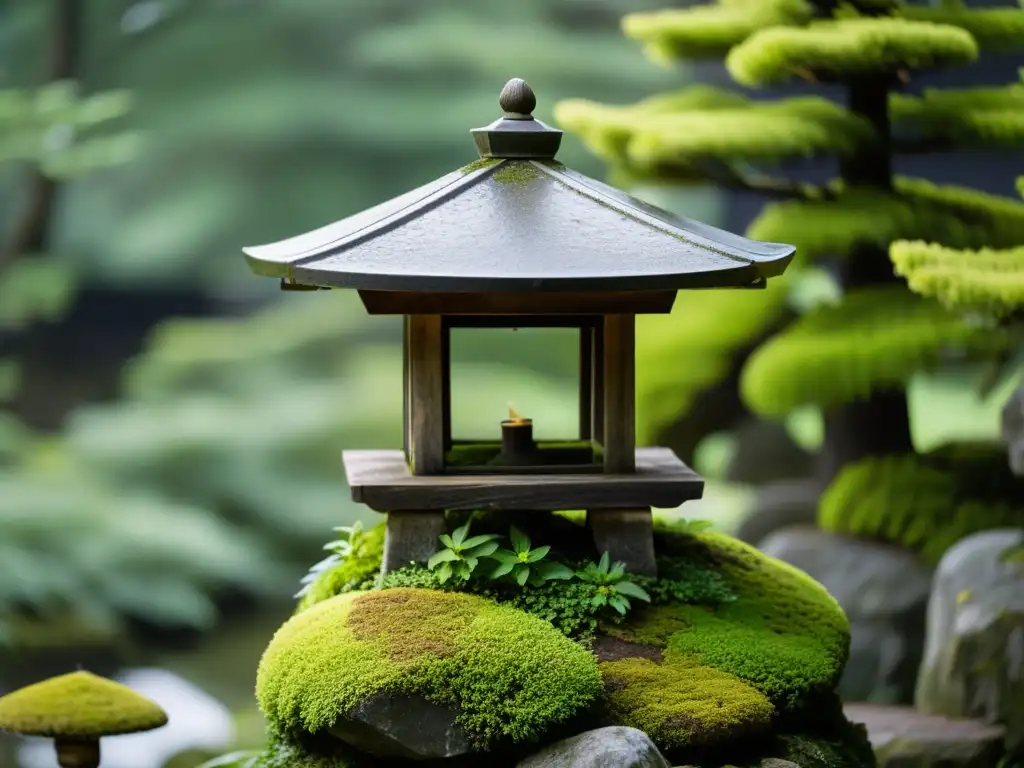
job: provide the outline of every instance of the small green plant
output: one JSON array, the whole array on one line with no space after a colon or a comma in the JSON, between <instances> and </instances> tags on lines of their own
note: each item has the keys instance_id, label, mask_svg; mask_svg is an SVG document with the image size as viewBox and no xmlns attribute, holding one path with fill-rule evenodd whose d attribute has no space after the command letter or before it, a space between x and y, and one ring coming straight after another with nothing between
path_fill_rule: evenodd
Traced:
<instances>
[{"instance_id":1,"label":"small green plant","mask_svg":"<svg viewBox=\"0 0 1024 768\"><path fill-rule=\"evenodd\" d=\"M323 549L329 551L330 555L312 566L304 577L300 580L301 588L293 597L300 599L308 593L313 584L322 573L339 565L357 549L363 538L365 533L361 522L357 521L353 526L333 527L332 531L345 534L338 539L324 545Z\"/></svg>"},{"instance_id":2,"label":"small green plant","mask_svg":"<svg viewBox=\"0 0 1024 768\"><path fill-rule=\"evenodd\" d=\"M675 533L690 535L698 534L714 528L714 523L706 520L688 520L682 519L671 524L671 530Z\"/></svg>"},{"instance_id":3,"label":"small green plant","mask_svg":"<svg viewBox=\"0 0 1024 768\"><path fill-rule=\"evenodd\" d=\"M531 549L530 538L513 526L510 530L509 539L513 549L500 548L487 556L499 563L488 575L493 579L509 576L521 586L528 584L538 586L548 581L572 579L574 575L573 570L563 564L544 560L552 547L544 546Z\"/></svg>"},{"instance_id":4,"label":"small green plant","mask_svg":"<svg viewBox=\"0 0 1024 768\"><path fill-rule=\"evenodd\" d=\"M498 547L496 534L485 534L469 537L471 521L455 529L451 535L443 534L438 538L445 547L430 557L427 565L430 570L436 572L439 582L443 585L452 579L465 582L472 576L481 559L490 556Z\"/></svg>"},{"instance_id":5,"label":"small green plant","mask_svg":"<svg viewBox=\"0 0 1024 768\"><path fill-rule=\"evenodd\" d=\"M261 753L254 751L237 751L231 753L219 756L201 764L198 768L256 768Z\"/></svg>"},{"instance_id":6,"label":"small green plant","mask_svg":"<svg viewBox=\"0 0 1024 768\"><path fill-rule=\"evenodd\" d=\"M591 599L591 604L598 608L608 605L622 615L626 614L631 606L629 598L633 598L648 602L652 601L649 595L644 589L633 582L628 580L624 564L619 562L612 565L609 554L605 552L598 563L589 563L583 569L576 572L576 576L581 580L597 587L597 592Z\"/></svg>"}]
</instances>

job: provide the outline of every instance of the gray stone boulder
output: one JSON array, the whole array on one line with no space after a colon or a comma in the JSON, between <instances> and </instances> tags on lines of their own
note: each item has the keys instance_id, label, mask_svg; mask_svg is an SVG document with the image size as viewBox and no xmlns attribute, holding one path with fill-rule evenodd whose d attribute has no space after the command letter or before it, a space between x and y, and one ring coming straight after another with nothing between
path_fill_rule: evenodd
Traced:
<instances>
[{"instance_id":1,"label":"gray stone boulder","mask_svg":"<svg viewBox=\"0 0 1024 768\"><path fill-rule=\"evenodd\" d=\"M1008 447L1009 463L1012 471L1017 475L1024 475L1024 385L1020 385L1014 392L1003 408L1001 414L1001 437Z\"/></svg>"},{"instance_id":2,"label":"gray stone boulder","mask_svg":"<svg viewBox=\"0 0 1024 768\"><path fill-rule=\"evenodd\" d=\"M843 608L851 624L851 655L839 688L840 695L846 700L897 703L909 703L913 698L918 669L923 652L925 615L933 572L911 553L897 547L840 536L809 527L791 527L777 531L762 542L759 548L765 553L801 569L824 586Z\"/></svg>"},{"instance_id":3,"label":"gray stone boulder","mask_svg":"<svg viewBox=\"0 0 1024 768\"><path fill-rule=\"evenodd\" d=\"M646 734L637 729L621 726L615 726L595 729L555 743L518 763L516 768L612 768L670 768L670 764Z\"/></svg>"},{"instance_id":4,"label":"gray stone boulder","mask_svg":"<svg viewBox=\"0 0 1024 768\"><path fill-rule=\"evenodd\" d=\"M414 760L438 759L463 755L472 752L472 743L465 731L456 721L456 712L418 697L384 693L376 695L362 702L344 718L340 718L327 730L334 736L364 752L381 757Z\"/></svg>"},{"instance_id":5,"label":"gray stone boulder","mask_svg":"<svg viewBox=\"0 0 1024 768\"><path fill-rule=\"evenodd\" d=\"M754 491L749 510L737 527L734 535L744 542L757 546L767 537L778 530L800 525L813 526L816 520L818 502L822 491L821 483L814 480L799 479L778 481L760 486Z\"/></svg>"},{"instance_id":6,"label":"gray stone boulder","mask_svg":"<svg viewBox=\"0 0 1024 768\"><path fill-rule=\"evenodd\" d=\"M877 768L996 768L1003 753L1004 728L965 719L956 719L922 713L910 707L872 704L847 704L843 710L851 722L864 724L877 758Z\"/></svg>"},{"instance_id":7,"label":"gray stone boulder","mask_svg":"<svg viewBox=\"0 0 1024 768\"><path fill-rule=\"evenodd\" d=\"M1008 727L1007 742L1013 748L1024 747L1024 559L1024 529L997 529L968 536L947 551L939 564L927 613L927 640L916 692L916 705L923 712L980 719L992 723L1003 723Z\"/></svg>"}]
</instances>

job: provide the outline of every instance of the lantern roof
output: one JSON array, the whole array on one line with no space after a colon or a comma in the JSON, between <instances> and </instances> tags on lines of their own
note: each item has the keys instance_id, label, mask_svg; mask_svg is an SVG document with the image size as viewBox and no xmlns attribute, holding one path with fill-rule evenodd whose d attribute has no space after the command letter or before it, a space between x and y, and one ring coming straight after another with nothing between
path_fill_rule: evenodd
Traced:
<instances>
[{"instance_id":1,"label":"lantern roof","mask_svg":"<svg viewBox=\"0 0 1024 768\"><path fill-rule=\"evenodd\" d=\"M505 115L490 125L471 131L481 158L428 184L325 227L278 242L243 249L254 272L299 285L420 293L614 292L752 286L783 273L796 251L792 245L754 241L664 210L565 167L555 159L563 133L532 117L536 99L526 82L515 78L506 85L498 101Z\"/></svg>"}]
</instances>

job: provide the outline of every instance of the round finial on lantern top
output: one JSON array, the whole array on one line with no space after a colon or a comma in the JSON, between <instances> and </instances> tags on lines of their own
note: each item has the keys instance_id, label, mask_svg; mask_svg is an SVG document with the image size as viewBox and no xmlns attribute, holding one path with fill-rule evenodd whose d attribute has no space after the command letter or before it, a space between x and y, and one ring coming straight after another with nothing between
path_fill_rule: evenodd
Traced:
<instances>
[{"instance_id":1,"label":"round finial on lantern top","mask_svg":"<svg viewBox=\"0 0 1024 768\"><path fill-rule=\"evenodd\" d=\"M519 78L513 78L506 83L499 97L499 104L507 119L532 119L532 113L536 106L536 97L531 87L523 80Z\"/></svg>"}]
</instances>

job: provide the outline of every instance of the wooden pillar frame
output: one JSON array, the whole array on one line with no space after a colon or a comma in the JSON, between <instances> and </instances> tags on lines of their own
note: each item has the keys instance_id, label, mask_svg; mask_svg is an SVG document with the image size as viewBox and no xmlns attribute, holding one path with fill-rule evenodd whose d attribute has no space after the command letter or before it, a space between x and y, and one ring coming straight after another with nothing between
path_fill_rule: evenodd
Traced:
<instances>
[{"instance_id":1,"label":"wooden pillar frame","mask_svg":"<svg viewBox=\"0 0 1024 768\"><path fill-rule=\"evenodd\" d=\"M635 316L631 314L605 315L603 341L603 411L604 421L603 425L604 471L611 474L633 473L635 469Z\"/></svg>"},{"instance_id":2,"label":"wooden pillar frame","mask_svg":"<svg viewBox=\"0 0 1024 768\"><path fill-rule=\"evenodd\" d=\"M414 475L433 475L443 473L445 452L445 409L443 405L446 378L441 315L408 315L406 319L405 348L406 362L405 367L406 373L404 385L407 412L404 426L407 451Z\"/></svg>"}]
</instances>

